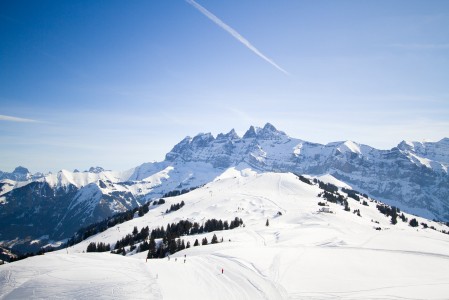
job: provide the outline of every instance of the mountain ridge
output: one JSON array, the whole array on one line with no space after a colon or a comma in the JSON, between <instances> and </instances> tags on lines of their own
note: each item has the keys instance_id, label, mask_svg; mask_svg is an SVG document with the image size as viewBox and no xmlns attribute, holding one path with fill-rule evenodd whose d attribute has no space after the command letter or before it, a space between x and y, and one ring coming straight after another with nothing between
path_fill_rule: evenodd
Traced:
<instances>
[{"instance_id":1,"label":"mountain ridge","mask_svg":"<svg viewBox=\"0 0 449 300\"><path fill-rule=\"evenodd\" d=\"M167 153L164 161L144 164L125 171L107 171L99 167L93 167L83 172L62 170L54 174L30 174L26 168L20 168L15 172L19 181L11 180L5 172L0 172L0 214L4 216L0 221L1 226L0 241L12 241L15 235L24 237L18 230L11 227L9 223L18 224L21 231L26 232L31 221L48 224L41 230L33 229L32 239L44 236L59 240L69 236L78 228L103 219L115 213L141 205L151 199L161 197L168 192L199 186L212 181L229 168L244 169L250 168L258 172L288 172L318 176L328 174L362 192L409 212L432 219L449 220L449 178L447 170L449 159L449 139L445 138L438 142L403 142L389 150L381 150L351 141L342 141L325 144L314 143L291 137L268 122L263 128L251 126L241 138L232 128L227 134L220 133L215 137L210 133L202 133L182 139ZM53 212L45 214L42 207L54 207ZM49 222L40 220L50 218ZM29 218L23 218L24 212Z\"/></svg>"}]
</instances>

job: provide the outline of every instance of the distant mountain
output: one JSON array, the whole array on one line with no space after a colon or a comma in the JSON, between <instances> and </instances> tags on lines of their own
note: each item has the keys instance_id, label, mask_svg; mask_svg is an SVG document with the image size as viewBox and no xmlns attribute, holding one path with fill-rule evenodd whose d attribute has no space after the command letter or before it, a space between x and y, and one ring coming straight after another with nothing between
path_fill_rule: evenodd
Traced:
<instances>
[{"instance_id":1,"label":"distant mountain","mask_svg":"<svg viewBox=\"0 0 449 300\"><path fill-rule=\"evenodd\" d=\"M12 173L0 172L0 242L9 247L20 248L39 247L50 240L60 240L71 236L78 228L103 219L111 215L140 205L152 198L161 197L169 191L187 189L208 183L231 167L241 170L250 168L258 172L290 172L318 176L329 174L353 188L404 210L432 219L449 220L449 178L447 170L449 163L449 138L435 143L402 142L392 150L380 150L350 141L335 142L324 145L293 138L268 123L262 128L251 126L242 138L233 130L225 134L219 134L215 137L209 133L198 134L194 137L187 137L172 148L163 162L147 163L123 172L106 171L98 166L83 172L62 170L55 174L30 174L25 168L19 167Z\"/></svg>"},{"instance_id":2,"label":"distant mountain","mask_svg":"<svg viewBox=\"0 0 449 300\"><path fill-rule=\"evenodd\" d=\"M31 174L28 169L25 168L20 166L18 167L16 167L12 173L4 172L0 171L0 180L8 179L18 181L25 181L31 178Z\"/></svg>"},{"instance_id":3,"label":"distant mountain","mask_svg":"<svg viewBox=\"0 0 449 300\"><path fill-rule=\"evenodd\" d=\"M175 146L166 156L164 167L170 166L184 174L176 176L188 180L200 176L204 177L204 171L199 172L195 170L196 166L209 164L208 173L212 173L209 179L220 171L233 166L249 167L258 171L292 172L304 174L317 175L329 174L359 190L409 211L431 218L449 220L449 178L448 174L449 158L449 138L433 143L403 142L390 150L380 150L350 141L335 142L324 145L293 138L278 130L268 122L263 128L251 126L241 139L233 130L226 134L219 134L215 139L210 133L200 134L192 138L188 136ZM158 164L145 164L137 168L134 179L138 180L150 175Z\"/></svg>"}]
</instances>

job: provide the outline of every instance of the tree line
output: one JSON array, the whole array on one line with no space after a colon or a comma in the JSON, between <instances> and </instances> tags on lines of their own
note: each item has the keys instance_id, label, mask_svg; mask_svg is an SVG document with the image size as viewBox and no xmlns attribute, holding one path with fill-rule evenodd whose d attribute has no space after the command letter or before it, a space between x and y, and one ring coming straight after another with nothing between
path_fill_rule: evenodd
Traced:
<instances>
[{"instance_id":1,"label":"tree line","mask_svg":"<svg viewBox=\"0 0 449 300\"><path fill-rule=\"evenodd\" d=\"M130 246L130 251L134 251L138 252L149 251L148 258L161 258L165 256L190 247L190 242L185 243L180 237L222 230L228 230L243 226L243 219L235 217L231 222L214 219L208 219L201 225L197 222L191 222L188 220L181 220L176 223L168 223L166 227L162 226L150 230L148 226L144 227L139 231L135 225L132 232L116 242L112 250L110 244L96 243L92 242L87 247L86 252L102 252L111 251L111 253L126 255L126 251L125 247ZM210 243L217 243L218 239L214 233ZM203 238L201 245L208 245L207 238ZM198 246L200 241L196 240L194 246Z\"/></svg>"}]
</instances>

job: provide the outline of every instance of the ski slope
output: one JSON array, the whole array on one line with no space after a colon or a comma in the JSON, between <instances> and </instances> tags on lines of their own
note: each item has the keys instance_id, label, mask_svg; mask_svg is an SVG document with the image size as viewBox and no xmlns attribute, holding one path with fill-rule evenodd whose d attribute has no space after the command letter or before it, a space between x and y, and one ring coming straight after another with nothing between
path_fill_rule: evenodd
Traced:
<instances>
[{"instance_id":1,"label":"ski slope","mask_svg":"<svg viewBox=\"0 0 449 300\"><path fill-rule=\"evenodd\" d=\"M266 173L259 174L250 170L229 169L210 183L189 193L176 197L166 198L166 203L160 206L151 206L147 214L111 228L69 248L0 267L0 299L48 298L63 299L95 298L106 299L349 299L447 299L449 295L449 235L421 226L414 229L399 219L396 225L390 225L390 219L378 212L373 201L367 198L368 207L348 197L351 212L344 211L342 206L329 202L330 213L319 213L317 202L325 200L316 196L322 191L317 185L307 185L292 174ZM181 237L191 243L204 237L210 241L214 233L224 242L218 244L193 247L173 254L170 258L146 260L146 253L131 253L125 257L107 253L83 253L90 242L114 243L133 230L134 226L153 228L186 219L200 223L212 218L230 221L236 217L242 218L246 226L230 230ZM182 200L186 204L180 210L166 214L166 209ZM441 224L416 217L420 223L425 222L439 230L448 228ZM360 209L361 218L353 213L353 209ZM264 226L268 218L270 226ZM416 216L406 215L409 219Z\"/></svg>"},{"instance_id":2,"label":"ski slope","mask_svg":"<svg viewBox=\"0 0 449 300\"><path fill-rule=\"evenodd\" d=\"M119 256L113 257L103 254L73 254L66 255L58 254L31 258L4 266L0 270L0 299L162 299L157 283L145 265L136 260L124 258Z\"/></svg>"}]
</instances>

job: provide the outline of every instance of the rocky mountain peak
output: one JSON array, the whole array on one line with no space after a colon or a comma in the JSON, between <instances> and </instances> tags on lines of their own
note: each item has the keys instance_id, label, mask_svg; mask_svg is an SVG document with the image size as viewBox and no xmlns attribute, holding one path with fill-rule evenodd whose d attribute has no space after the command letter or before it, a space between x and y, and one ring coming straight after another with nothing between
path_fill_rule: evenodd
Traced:
<instances>
[{"instance_id":1,"label":"rocky mountain peak","mask_svg":"<svg viewBox=\"0 0 449 300\"><path fill-rule=\"evenodd\" d=\"M0 171L0 180L7 179L18 181L25 181L32 177L28 169L24 167L20 166L17 166L12 173L4 172Z\"/></svg>"},{"instance_id":2,"label":"rocky mountain peak","mask_svg":"<svg viewBox=\"0 0 449 300\"><path fill-rule=\"evenodd\" d=\"M241 139L233 128L231 131L225 134L222 133L218 134L216 139L219 140L232 140Z\"/></svg>"},{"instance_id":3,"label":"rocky mountain peak","mask_svg":"<svg viewBox=\"0 0 449 300\"><path fill-rule=\"evenodd\" d=\"M14 174L25 175L29 174L30 173L28 169L24 167L20 166L19 166L15 168L13 172Z\"/></svg>"},{"instance_id":4,"label":"rocky mountain peak","mask_svg":"<svg viewBox=\"0 0 449 300\"><path fill-rule=\"evenodd\" d=\"M94 167L90 167L88 171L90 173L96 173L96 174L106 171L101 167L98 166Z\"/></svg>"},{"instance_id":5,"label":"rocky mountain peak","mask_svg":"<svg viewBox=\"0 0 449 300\"><path fill-rule=\"evenodd\" d=\"M250 127L246 132L243 137L243 139L253 138L257 137L257 132L255 127L254 126L250 126Z\"/></svg>"},{"instance_id":6,"label":"rocky mountain peak","mask_svg":"<svg viewBox=\"0 0 449 300\"><path fill-rule=\"evenodd\" d=\"M204 147L208 145L215 140L215 139L211 133L200 133L193 138L191 142L193 146L200 147Z\"/></svg>"},{"instance_id":7,"label":"rocky mountain peak","mask_svg":"<svg viewBox=\"0 0 449 300\"><path fill-rule=\"evenodd\" d=\"M285 136L287 135L283 132L276 129L272 124L268 123L266 123L264 127L256 133L258 138L267 139L279 138L281 136Z\"/></svg>"}]
</instances>

